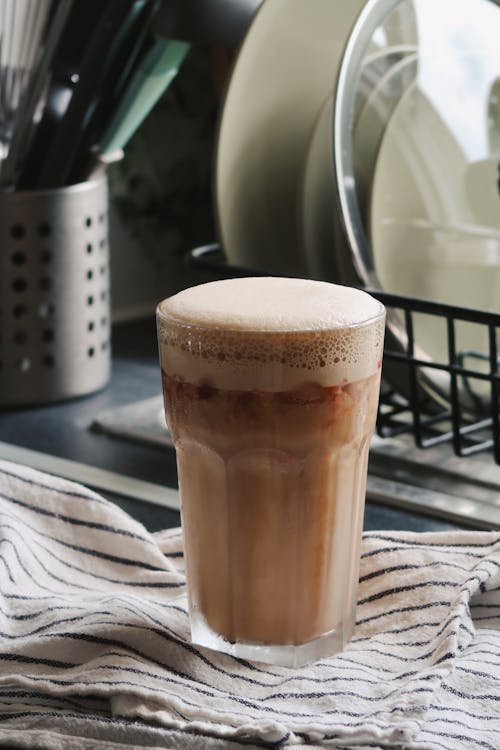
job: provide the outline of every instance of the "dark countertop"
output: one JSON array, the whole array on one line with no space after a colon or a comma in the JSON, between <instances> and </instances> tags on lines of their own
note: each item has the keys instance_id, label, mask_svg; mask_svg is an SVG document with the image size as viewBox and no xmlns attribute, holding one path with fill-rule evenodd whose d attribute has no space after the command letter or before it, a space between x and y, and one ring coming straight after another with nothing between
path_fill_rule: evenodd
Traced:
<instances>
[{"instance_id":1,"label":"dark countertop","mask_svg":"<svg viewBox=\"0 0 500 750\"><path fill-rule=\"evenodd\" d=\"M106 409L139 401L160 394L161 387L156 345L156 332L153 318L116 325L113 330L112 348L113 354L111 383L101 391L90 396L52 405L3 411L0 418L0 441L107 470L124 476L176 488L177 481L174 449L150 445L108 435L92 430L91 425L97 414ZM378 529L432 531L460 528L455 524L443 521L422 514L373 503L368 500L365 515L365 529ZM179 514L175 511L108 491L101 493L118 504L152 531L179 524Z\"/></svg>"}]
</instances>

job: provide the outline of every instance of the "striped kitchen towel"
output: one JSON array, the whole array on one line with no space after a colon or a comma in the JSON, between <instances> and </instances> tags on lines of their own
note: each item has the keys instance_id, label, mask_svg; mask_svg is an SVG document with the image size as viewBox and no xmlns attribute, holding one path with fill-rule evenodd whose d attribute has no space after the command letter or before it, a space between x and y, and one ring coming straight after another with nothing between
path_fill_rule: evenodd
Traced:
<instances>
[{"instance_id":1,"label":"striped kitchen towel","mask_svg":"<svg viewBox=\"0 0 500 750\"><path fill-rule=\"evenodd\" d=\"M295 670L247 662L189 644L181 533L176 529L152 535L120 509L84 487L13 464L0 461L0 617L0 746L52 748L202 748L232 750L244 748L404 748L411 750L498 750L500 746L500 534L487 532L427 533L368 533L363 540L357 625L354 638L342 654Z\"/></svg>"}]
</instances>

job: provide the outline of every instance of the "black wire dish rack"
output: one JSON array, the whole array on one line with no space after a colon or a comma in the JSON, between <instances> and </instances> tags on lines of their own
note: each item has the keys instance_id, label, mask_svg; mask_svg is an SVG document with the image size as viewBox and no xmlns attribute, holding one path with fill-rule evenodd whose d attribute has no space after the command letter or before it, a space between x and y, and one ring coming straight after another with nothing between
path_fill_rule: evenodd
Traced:
<instances>
[{"instance_id":1,"label":"black wire dish rack","mask_svg":"<svg viewBox=\"0 0 500 750\"><path fill-rule=\"evenodd\" d=\"M365 289L386 306L389 320L396 321L398 336L386 336L383 367L383 381L377 426L378 435L383 438L410 434L418 447L424 449L447 443L451 445L455 456L464 457L481 452L490 452L496 464L500 465L500 368L499 345L500 313L496 313L417 299L371 289ZM262 271L228 265L218 244L195 248L188 256L188 262L193 266L210 272L219 278L235 276L263 275ZM443 339L439 361L432 360L418 349L418 325L423 316L430 325L442 330ZM473 327L483 344L480 349L462 347L460 339L460 328L466 325Z\"/></svg>"}]
</instances>

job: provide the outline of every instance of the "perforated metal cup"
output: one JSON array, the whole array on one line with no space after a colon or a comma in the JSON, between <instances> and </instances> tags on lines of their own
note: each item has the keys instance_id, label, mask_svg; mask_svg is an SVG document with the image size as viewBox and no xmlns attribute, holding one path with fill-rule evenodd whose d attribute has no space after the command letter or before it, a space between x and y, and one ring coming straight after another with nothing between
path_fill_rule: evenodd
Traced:
<instances>
[{"instance_id":1,"label":"perforated metal cup","mask_svg":"<svg viewBox=\"0 0 500 750\"><path fill-rule=\"evenodd\" d=\"M0 193L0 407L42 404L88 394L105 386L110 374L110 312L107 180L100 179L65 188L44 191Z\"/></svg>"}]
</instances>

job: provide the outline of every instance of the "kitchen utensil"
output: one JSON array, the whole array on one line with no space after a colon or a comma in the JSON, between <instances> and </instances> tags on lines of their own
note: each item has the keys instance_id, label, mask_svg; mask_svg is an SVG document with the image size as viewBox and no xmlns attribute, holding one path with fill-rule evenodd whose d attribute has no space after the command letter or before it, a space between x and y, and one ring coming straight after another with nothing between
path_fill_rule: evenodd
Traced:
<instances>
[{"instance_id":1,"label":"kitchen utensil","mask_svg":"<svg viewBox=\"0 0 500 750\"><path fill-rule=\"evenodd\" d=\"M51 0L40 0L36 3L29 0L0 0L0 159L5 160L8 156L12 139L17 125L22 103L32 79L33 71L36 70L41 42L44 34L51 7Z\"/></svg>"},{"instance_id":2,"label":"kitchen utensil","mask_svg":"<svg viewBox=\"0 0 500 750\"><path fill-rule=\"evenodd\" d=\"M98 149L98 145L111 120L121 103L132 80L135 76L144 56L150 48L150 26L160 4L160 0L146 0L143 6L124 37L122 43L110 65L109 70L103 79L101 88L92 105L92 109L86 124L82 128L79 146L72 166L66 179L70 184L87 178L89 171L88 164L93 162L93 156ZM109 152L118 153L121 146L110 149L104 160L110 159Z\"/></svg>"},{"instance_id":3,"label":"kitchen utensil","mask_svg":"<svg viewBox=\"0 0 500 750\"><path fill-rule=\"evenodd\" d=\"M84 4L74 1L64 27L64 32L54 52L42 114L30 146L26 153L17 182L17 189L30 190L40 185L40 174L50 148L66 113L80 79L80 72L89 42L95 30L99 25L108 5L108 0L89 0Z\"/></svg>"},{"instance_id":4,"label":"kitchen utensil","mask_svg":"<svg viewBox=\"0 0 500 750\"><path fill-rule=\"evenodd\" d=\"M1 182L3 189L12 188L22 189L21 176L23 169L26 169L26 161L29 157L29 149L35 133L43 132L44 121L40 110L43 106L45 110L49 112L55 96L47 91L49 82L53 72L53 58L63 30L67 33L67 20L74 0L61 0L56 7L48 29L45 42L39 50L38 63L24 97L20 103L16 127L14 131L9 151L4 163L1 175ZM43 153L43 144L38 143L34 153ZM56 99L60 108L60 98L58 91Z\"/></svg>"},{"instance_id":5,"label":"kitchen utensil","mask_svg":"<svg viewBox=\"0 0 500 750\"><path fill-rule=\"evenodd\" d=\"M70 174L81 143L81 138L93 115L102 94L102 89L107 83L112 72L116 70L117 61L122 61L127 52L125 47L134 24L148 0L107 0L98 25L85 49L81 65L78 72L78 80L65 113L51 140L38 176L38 185L48 188L64 185Z\"/></svg>"},{"instance_id":6,"label":"kitchen utensil","mask_svg":"<svg viewBox=\"0 0 500 750\"><path fill-rule=\"evenodd\" d=\"M113 109L111 117L94 151L95 155L88 168L89 172L97 166L92 162L100 163L120 152L174 78L189 49L188 43L174 40L152 39L139 62L118 103Z\"/></svg>"}]
</instances>

